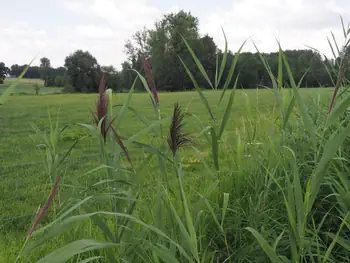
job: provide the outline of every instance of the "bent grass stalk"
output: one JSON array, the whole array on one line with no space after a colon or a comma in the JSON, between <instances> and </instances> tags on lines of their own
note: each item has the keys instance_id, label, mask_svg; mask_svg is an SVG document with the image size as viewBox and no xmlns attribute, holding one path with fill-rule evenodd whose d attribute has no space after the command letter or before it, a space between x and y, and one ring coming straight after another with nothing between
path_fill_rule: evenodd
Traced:
<instances>
[{"instance_id":1,"label":"bent grass stalk","mask_svg":"<svg viewBox=\"0 0 350 263\"><path fill-rule=\"evenodd\" d=\"M21 257L24 250L30 238L32 237L33 233L40 222L44 217L47 213L53 202L53 200L58 190L60 180L60 176L57 176L56 181L54 185L48 198L44 204L42 208L38 209L37 215L35 217L33 221L32 227L30 229L23 245L17 257L15 262L17 263Z\"/></svg>"}]
</instances>

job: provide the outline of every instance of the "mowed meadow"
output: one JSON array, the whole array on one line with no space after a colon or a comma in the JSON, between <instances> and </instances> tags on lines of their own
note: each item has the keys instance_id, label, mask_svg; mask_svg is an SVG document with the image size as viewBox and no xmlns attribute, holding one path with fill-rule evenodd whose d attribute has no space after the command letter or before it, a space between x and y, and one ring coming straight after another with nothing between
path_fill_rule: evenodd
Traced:
<instances>
[{"instance_id":1,"label":"mowed meadow","mask_svg":"<svg viewBox=\"0 0 350 263\"><path fill-rule=\"evenodd\" d=\"M61 93L62 88L56 87L44 87L44 81L40 79L22 79L13 92L15 94L35 94L37 93L42 94L46 94ZM4 84L0 84L0 94L13 84L13 83L17 81L15 77L10 79L5 79Z\"/></svg>"}]
</instances>

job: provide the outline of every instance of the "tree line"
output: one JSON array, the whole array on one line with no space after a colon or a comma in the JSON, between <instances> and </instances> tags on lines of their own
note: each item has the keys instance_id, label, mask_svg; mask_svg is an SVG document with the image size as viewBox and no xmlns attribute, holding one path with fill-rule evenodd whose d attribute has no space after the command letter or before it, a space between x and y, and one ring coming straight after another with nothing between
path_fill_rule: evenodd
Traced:
<instances>
[{"instance_id":1,"label":"tree line","mask_svg":"<svg viewBox=\"0 0 350 263\"><path fill-rule=\"evenodd\" d=\"M199 20L189 12L181 11L177 13L167 14L151 28L144 28L133 35L125 44L125 52L127 56L127 60L123 62L119 71L112 66L101 66L90 52L78 50L66 57L64 67L52 68L48 58L41 58L39 67L29 67L24 77L29 78L42 78L45 82L45 86L61 86L70 85L75 92L97 92L100 76L103 72L107 79L108 86L118 92L128 90L133 83L136 76L135 70L144 74L143 63L144 58L149 59L157 89L161 91L179 91L190 90L194 88L192 83L182 64L181 60L185 63L196 79L201 88L210 88L197 67L183 39L187 41L199 59L211 80L215 79L215 68L222 62L224 52L218 48L213 39L208 35L201 36L199 32ZM332 59L323 58L319 53L309 49L301 50L285 50L292 72L296 82L301 81L301 87L328 87L333 86L332 80L333 74L328 70L327 65L331 68L335 65L336 61ZM271 80L260 58L258 53L244 52L240 54L240 58L235 69L234 75L240 74L238 84L240 88L255 88L261 86L271 86ZM13 65L9 68L5 67L4 63L0 63L0 80L8 74L18 77L27 65ZM278 52L262 54L269 65L273 73L277 73L278 67ZM223 72L222 78L224 82L229 72L229 67L235 56L234 52L228 50L226 67ZM139 81L134 88L142 90L142 85ZM231 81L236 81L234 76Z\"/></svg>"},{"instance_id":2,"label":"tree line","mask_svg":"<svg viewBox=\"0 0 350 263\"><path fill-rule=\"evenodd\" d=\"M52 68L49 58L44 57L40 59L40 66L30 66L24 75L24 78L35 79L40 79L44 80L45 86L53 86L62 87L68 82L67 69L64 67ZM5 78L9 76L12 77L16 77L20 76L23 71L29 66L27 65L21 65L15 64L10 67L6 67L5 63L0 62L0 84L2 84Z\"/></svg>"}]
</instances>

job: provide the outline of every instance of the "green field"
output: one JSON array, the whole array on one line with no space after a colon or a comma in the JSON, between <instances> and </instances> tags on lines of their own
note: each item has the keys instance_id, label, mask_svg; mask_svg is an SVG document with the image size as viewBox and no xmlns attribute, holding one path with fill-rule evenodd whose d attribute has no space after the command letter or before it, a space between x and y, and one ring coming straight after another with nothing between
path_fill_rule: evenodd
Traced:
<instances>
[{"instance_id":1,"label":"green field","mask_svg":"<svg viewBox=\"0 0 350 263\"><path fill-rule=\"evenodd\" d=\"M99 145L87 129L77 123L94 124L89 109L94 109L97 98L96 94L61 95L29 96L12 96L0 109L0 191L1 195L0 208L0 262L13 262L21 247L39 205L43 204L50 191L51 186L45 161L46 150L41 146L45 141L43 136L50 132L49 112L54 126L59 119L59 128L69 125L62 135L58 150L62 156L77 139L81 139L59 169L59 174L62 178L60 191L59 202L55 204L56 210L64 209L72 202L80 200L88 195L99 193L88 187L101 180L101 173L86 173L102 164L98 157ZM210 198L215 210L221 208L223 192L230 195L225 225L225 229L230 247L229 253L216 229L211 214L207 210L204 236L213 235L214 241L208 243L211 251L218 250L218 261L230 254L235 258L234 262L269 262L264 252L245 227L252 227L263 233L270 243L281 233L288 221L281 193L276 187L267 172L286 167L293 162L290 157L282 158L276 149L282 136L278 126L279 114L272 90L242 90L237 91L225 131L220 141L219 159L220 163L220 184ZM130 145L129 153L138 173L135 180L142 186L140 202L135 213L148 224L154 224L147 211L152 208L156 199L156 190L161 178L156 158L151 158L146 167L143 161L150 155ZM181 151L185 187L191 208L198 196L207 192L213 181L208 174L208 169L193 150L189 148ZM174 103L179 102L188 113L194 114L206 125L210 118L197 92L185 92L181 93L160 93L160 108L162 117L171 116ZM103 239L94 226L87 223L49 242L34 252L25 256L21 262L33 262L55 248L78 238L91 236L99 240ZM195 137L196 147L212 170L213 166L211 155L212 148L201 134L202 127L195 117L186 114L184 129ZM124 137L130 137L146 127L133 112L128 111L120 123L119 133ZM130 105L151 122L157 121L148 94L134 94ZM284 142L287 146L293 148L304 180L311 174L314 165L303 163L305 153L310 154L309 149L305 149L310 141L299 144L291 141ZM318 105L326 109L332 95L332 89L303 89L299 93L306 102L318 101ZM302 120L297 112L292 114L291 121L300 141L306 138L302 128L298 128ZM113 97L115 114L127 100L127 94L119 94ZM158 143L161 139L149 132L140 137L137 141L145 143ZM204 91L210 105L216 105L222 92ZM228 92L219 108L212 107L218 120L223 115L229 98ZM286 234L281 240L279 251L284 252L283 245L288 246L289 239ZM41 225L48 223L56 217L51 212ZM120 165L126 169L131 167L124 159ZM169 121L164 125L164 133L168 134ZM290 90L285 91L286 100L290 100ZM322 249L327 249L327 244L321 243ZM166 168L171 175L171 166ZM71 263L80 261L76 258Z\"/></svg>"},{"instance_id":2,"label":"green field","mask_svg":"<svg viewBox=\"0 0 350 263\"><path fill-rule=\"evenodd\" d=\"M39 79L22 79L18 85L17 86L14 92L16 94L35 94L36 92L36 87L40 88L39 94L46 94L61 93L62 88L56 87L44 87L44 83L43 80ZM18 80L15 78L6 78L4 84L0 84L0 94L7 88L12 84Z\"/></svg>"}]
</instances>

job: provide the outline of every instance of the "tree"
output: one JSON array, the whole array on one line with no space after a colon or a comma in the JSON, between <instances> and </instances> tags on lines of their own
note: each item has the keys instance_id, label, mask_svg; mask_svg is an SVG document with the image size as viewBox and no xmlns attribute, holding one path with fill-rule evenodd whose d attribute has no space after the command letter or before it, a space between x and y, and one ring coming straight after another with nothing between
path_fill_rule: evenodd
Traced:
<instances>
[{"instance_id":1,"label":"tree","mask_svg":"<svg viewBox=\"0 0 350 263\"><path fill-rule=\"evenodd\" d=\"M53 83L55 87L64 87L66 83L66 78L63 76L56 76L54 77L54 81Z\"/></svg>"},{"instance_id":2,"label":"tree","mask_svg":"<svg viewBox=\"0 0 350 263\"><path fill-rule=\"evenodd\" d=\"M12 65L10 70L10 74L16 77L17 77L22 73L25 68L25 65L21 66L17 64L13 64L15 65Z\"/></svg>"},{"instance_id":3,"label":"tree","mask_svg":"<svg viewBox=\"0 0 350 263\"><path fill-rule=\"evenodd\" d=\"M213 84L215 76L216 61L217 51L217 47L212 37L206 35L192 42L192 48L195 52L201 63L206 71L209 78ZM199 85L204 88L210 88L207 82L202 75L199 70L196 70L196 65L191 60L190 64L193 68L193 73L196 78ZM186 87L192 87L192 82L186 83Z\"/></svg>"},{"instance_id":4,"label":"tree","mask_svg":"<svg viewBox=\"0 0 350 263\"><path fill-rule=\"evenodd\" d=\"M128 56L128 60L133 64L138 61L140 56L148 56L150 47L149 44L149 35L150 31L145 28L143 28L143 29L136 32L132 37L132 38L127 41L125 45L125 52Z\"/></svg>"},{"instance_id":5,"label":"tree","mask_svg":"<svg viewBox=\"0 0 350 263\"><path fill-rule=\"evenodd\" d=\"M111 66L101 66L101 71L106 74L111 75L115 74L117 71L114 66L110 65Z\"/></svg>"},{"instance_id":6,"label":"tree","mask_svg":"<svg viewBox=\"0 0 350 263\"><path fill-rule=\"evenodd\" d=\"M54 75L54 71L51 67L51 63L49 59L45 57L44 57L40 59L40 78L44 80L45 84L44 83L45 87L52 86L54 85L54 81L55 77Z\"/></svg>"},{"instance_id":7,"label":"tree","mask_svg":"<svg viewBox=\"0 0 350 263\"><path fill-rule=\"evenodd\" d=\"M214 83L217 61L220 66L224 56L222 51L218 49L212 37L208 35L200 35L198 27L199 20L189 12L181 11L177 13L166 14L150 28L144 28L136 32L125 44L126 61L122 63L122 70L118 72L113 66L99 66L96 60L90 53L79 50L67 57L65 61L65 67L52 68L49 58L44 57L40 59L40 67L30 67L24 77L45 79L45 86L52 85L60 86L71 83L76 92L97 92L101 71L105 74L108 86L116 91L129 89L135 80L136 74L132 69L144 74L143 63L145 57L150 61L152 73L158 90L171 91L178 91L194 89L193 84L184 68L182 60L192 74L201 88L211 88L207 81L198 68L183 39L187 41L200 61L210 80ZM330 87L335 85L337 71L342 57L350 57L350 47L346 46L341 48L338 57L330 59L325 58L311 49L299 50L286 50L285 53L296 83L301 82L301 87L316 87L323 86ZM239 72L238 88L271 87L272 81L258 53L242 52L228 87L232 87ZM278 75L278 52L262 53L274 76ZM235 54L229 50L227 56L227 62L218 87L223 87L230 70L230 66L235 58ZM21 74L27 65L11 65L11 74L17 76ZM284 66L283 75L284 84L288 87L288 75ZM135 89L143 89L142 84L139 80L136 84ZM346 73L345 77L350 80L350 67Z\"/></svg>"},{"instance_id":8,"label":"tree","mask_svg":"<svg viewBox=\"0 0 350 263\"><path fill-rule=\"evenodd\" d=\"M101 71L105 74L107 85L110 88L115 91L119 91L121 90L121 86L120 73L116 70L114 66L110 65L111 66L103 66L101 67Z\"/></svg>"},{"instance_id":9,"label":"tree","mask_svg":"<svg viewBox=\"0 0 350 263\"><path fill-rule=\"evenodd\" d=\"M51 63L49 59L45 57L44 57L40 59L40 67L43 68L51 68Z\"/></svg>"},{"instance_id":10,"label":"tree","mask_svg":"<svg viewBox=\"0 0 350 263\"><path fill-rule=\"evenodd\" d=\"M214 73L216 50L216 46L213 40L208 36L201 38L199 34L198 25L198 19L190 13L182 11L176 13L166 14L160 21L156 22L153 29L144 29L135 33L125 46L126 53L128 56L128 62L132 68L143 73L142 60L143 57L149 57L156 85L159 90L165 90L170 91L192 89L192 84L179 58L180 56L192 72L197 73L195 64L182 38L186 39L196 52L197 55L202 62L206 70L210 71L210 76L214 77ZM123 80L130 78L130 74L123 73ZM125 64L123 68L129 68Z\"/></svg>"},{"instance_id":11,"label":"tree","mask_svg":"<svg viewBox=\"0 0 350 263\"><path fill-rule=\"evenodd\" d=\"M87 51L77 50L72 54L66 57L65 62L65 66L67 69L67 75L69 78L73 87L76 92L98 92L98 85L101 73L100 67L95 58Z\"/></svg>"},{"instance_id":12,"label":"tree","mask_svg":"<svg viewBox=\"0 0 350 263\"><path fill-rule=\"evenodd\" d=\"M65 67L59 67L55 69L54 70L54 75L57 76L66 76L67 70Z\"/></svg>"},{"instance_id":13,"label":"tree","mask_svg":"<svg viewBox=\"0 0 350 263\"><path fill-rule=\"evenodd\" d=\"M5 63L1 62L0 63L0 83L1 85L4 81L7 75L7 73L8 75L10 71L8 67L6 67Z\"/></svg>"},{"instance_id":14,"label":"tree","mask_svg":"<svg viewBox=\"0 0 350 263\"><path fill-rule=\"evenodd\" d=\"M181 11L175 14L173 13L165 15L161 21L156 24L156 29L151 32L150 48L151 64L155 77L156 85L161 89L169 91L184 90L192 88L191 82L179 58L180 57L186 64L193 73L195 65L182 38L183 36L191 46L199 39L198 19L191 14L183 11Z\"/></svg>"}]
</instances>

